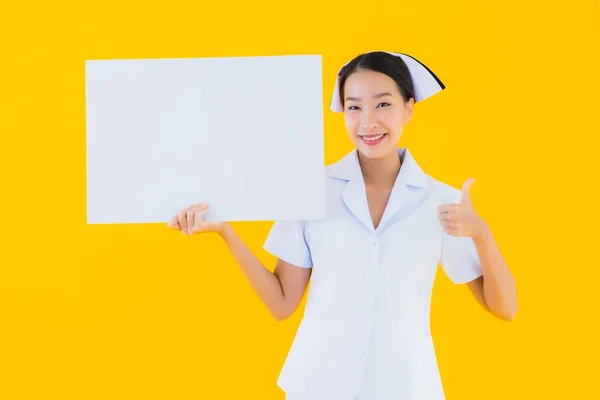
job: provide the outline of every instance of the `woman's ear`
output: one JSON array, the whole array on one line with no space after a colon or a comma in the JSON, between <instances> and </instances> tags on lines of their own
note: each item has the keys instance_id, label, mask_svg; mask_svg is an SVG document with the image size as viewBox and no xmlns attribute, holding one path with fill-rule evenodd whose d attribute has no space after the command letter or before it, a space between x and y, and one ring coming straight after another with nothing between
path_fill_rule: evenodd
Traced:
<instances>
[{"instance_id":1,"label":"woman's ear","mask_svg":"<svg viewBox=\"0 0 600 400\"><path fill-rule=\"evenodd\" d=\"M413 113L415 101L414 102L414 98L411 97L408 102L405 103L405 106L407 110L407 116L406 114L407 119L406 123L407 122L411 119Z\"/></svg>"}]
</instances>

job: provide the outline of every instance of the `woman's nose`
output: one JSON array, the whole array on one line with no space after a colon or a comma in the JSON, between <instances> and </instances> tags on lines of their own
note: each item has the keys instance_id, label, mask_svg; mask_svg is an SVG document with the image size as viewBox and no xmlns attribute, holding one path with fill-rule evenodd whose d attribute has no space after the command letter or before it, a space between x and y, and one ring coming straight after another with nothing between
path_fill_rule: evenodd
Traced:
<instances>
[{"instance_id":1,"label":"woman's nose","mask_svg":"<svg viewBox=\"0 0 600 400\"><path fill-rule=\"evenodd\" d=\"M369 132L374 129L378 126L378 123L372 118L371 113L366 112L361 115L360 126L361 124L361 129L366 131Z\"/></svg>"},{"instance_id":2,"label":"woman's nose","mask_svg":"<svg viewBox=\"0 0 600 400\"><path fill-rule=\"evenodd\" d=\"M361 123L361 130L368 132L369 132L375 129L379 125L375 122L371 121L367 121L363 123Z\"/></svg>"}]
</instances>

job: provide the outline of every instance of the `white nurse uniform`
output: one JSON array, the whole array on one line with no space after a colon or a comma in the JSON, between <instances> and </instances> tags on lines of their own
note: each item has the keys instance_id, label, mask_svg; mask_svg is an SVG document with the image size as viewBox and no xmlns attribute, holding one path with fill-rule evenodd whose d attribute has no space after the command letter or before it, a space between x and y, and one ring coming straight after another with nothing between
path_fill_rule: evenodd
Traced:
<instances>
[{"instance_id":1,"label":"white nurse uniform","mask_svg":"<svg viewBox=\"0 0 600 400\"><path fill-rule=\"evenodd\" d=\"M408 149L399 148L402 165L380 224L374 229L369 212L364 182L355 149L336 163L326 167L326 219L306 221L277 221L273 226L263 247L273 255L299 267L313 268L304 315L277 384L286 392L289 399L317 400L442 400L444 396L433 343L430 332L430 306L432 289L438 264L454 283L465 283L482 275L480 261L471 238L450 236L444 232L438 217L438 205L460 202L461 191L429 176L418 165Z\"/></svg>"}]
</instances>

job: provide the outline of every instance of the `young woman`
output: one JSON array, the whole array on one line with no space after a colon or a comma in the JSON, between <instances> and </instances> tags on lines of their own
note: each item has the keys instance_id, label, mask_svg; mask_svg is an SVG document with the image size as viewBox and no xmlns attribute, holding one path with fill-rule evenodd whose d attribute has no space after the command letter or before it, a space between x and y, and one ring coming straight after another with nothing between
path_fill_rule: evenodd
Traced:
<instances>
[{"instance_id":1,"label":"young woman","mask_svg":"<svg viewBox=\"0 0 600 400\"><path fill-rule=\"evenodd\" d=\"M278 382L289 400L426 400L443 400L444 395L430 331L430 298L438 264L454 283L467 285L479 303L487 310L503 320L512 320L517 309L516 284L495 243L489 226L475 211L469 195L470 180L459 190L432 178L421 169L408 149L397 147L405 124L410 121L415 103L444 89L444 84L425 66L409 55L377 51L360 55L341 68L331 102L331 110L344 113L346 129L355 148L337 163L326 167L326 219L313 221L275 221L264 247L278 259L273 273L262 265L239 238L228 223L216 223L203 220L207 204L194 205L175 215L169 226L189 234L212 231L220 234L258 295L277 319L285 319L296 310L310 279L311 283L304 315Z\"/></svg>"}]
</instances>

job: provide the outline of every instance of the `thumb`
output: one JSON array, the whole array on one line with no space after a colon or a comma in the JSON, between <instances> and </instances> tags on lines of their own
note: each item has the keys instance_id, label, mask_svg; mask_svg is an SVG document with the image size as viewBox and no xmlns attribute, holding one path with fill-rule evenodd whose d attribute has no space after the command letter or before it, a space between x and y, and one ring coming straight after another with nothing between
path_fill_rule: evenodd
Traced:
<instances>
[{"instance_id":1,"label":"thumb","mask_svg":"<svg viewBox=\"0 0 600 400\"><path fill-rule=\"evenodd\" d=\"M197 207L200 209L196 211L194 215L194 223L193 227L194 231L199 231L204 223L204 219L203 219L208 210L208 204L201 204Z\"/></svg>"},{"instance_id":2,"label":"thumb","mask_svg":"<svg viewBox=\"0 0 600 400\"><path fill-rule=\"evenodd\" d=\"M474 181L473 177L464 183L462 188L461 203L471 203L471 199L470 188Z\"/></svg>"}]
</instances>

